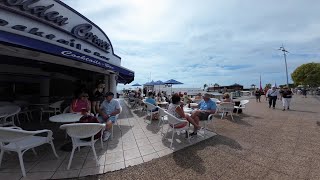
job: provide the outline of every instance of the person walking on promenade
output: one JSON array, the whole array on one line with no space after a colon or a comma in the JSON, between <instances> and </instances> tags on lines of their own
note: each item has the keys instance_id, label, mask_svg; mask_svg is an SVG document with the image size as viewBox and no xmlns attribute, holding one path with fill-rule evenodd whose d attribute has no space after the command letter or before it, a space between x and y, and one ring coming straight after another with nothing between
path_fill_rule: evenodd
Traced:
<instances>
[{"instance_id":1,"label":"person walking on promenade","mask_svg":"<svg viewBox=\"0 0 320 180\"><path fill-rule=\"evenodd\" d=\"M269 99L269 107L270 109L272 105L273 109L275 109L276 101L279 94L279 93L275 86L272 86L272 89L270 89L266 92L268 93L266 94Z\"/></svg>"},{"instance_id":2,"label":"person walking on promenade","mask_svg":"<svg viewBox=\"0 0 320 180\"><path fill-rule=\"evenodd\" d=\"M264 93L266 101L268 101L268 98L267 93L269 89L267 87L264 89Z\"/></svg>"},{"instance_id":3,"label":"person walking on promenade","mask_svg":"<svg viewBox=\"0 0 320 180\"><path fill-rule=\"evenodd\" d=\"M261 100L261 91L257 88L255 92L256 100L256 102L261 102L260 98Z\"/></svg>"},{"instance_id":4,"label":"person walking on promenade","mask_svg":"<svg viewBox=\"0 0 320 180\"><path fill-rule=\"evenodd\" d=\"M282 103L283 103L283 110L284 112L286 108L288 110L290 109L290 105L291 99L293 94L291 90L288 89L288 87L284 87L282 91L280 91Z\"/></svg>"},{"instance_id":5,"label":"person walking on promenade","mask_svg":"<svg viewBox=\"0 0 320 180\"><path fill-rule=\"evenodd\" d=\"M302 89L302 95L305 97L303 98L307 98L307 89L305 88Z\"/></svg>"}]
</instances>

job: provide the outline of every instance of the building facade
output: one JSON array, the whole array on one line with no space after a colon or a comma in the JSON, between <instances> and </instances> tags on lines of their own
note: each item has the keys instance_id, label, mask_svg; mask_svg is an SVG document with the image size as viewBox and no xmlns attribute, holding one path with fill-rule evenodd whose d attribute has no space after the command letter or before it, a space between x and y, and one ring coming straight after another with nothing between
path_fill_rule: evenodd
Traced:
<instances>
[{"instance_id":1,"label":"building facade","mask_svg":"<svg viewBox=\"0 0 320 180\"><path fill-rule=\"evenodd\" d=\"M121 58L115 54L112 44L108 37L98 26L69 6L58 0L0 0L0 7L0 97L3 99L9 96L16 96L21 95L35 97L37 94L42 102L48 101L48 97L55 96L70 96L78 84L85 84L89 88L94 88L96 81L102 79L106 85L105 91L111 91L116 93L116 87L118 83L128 84L134 80L134 72L121 66Z\"/></svg>"}]
</instances>

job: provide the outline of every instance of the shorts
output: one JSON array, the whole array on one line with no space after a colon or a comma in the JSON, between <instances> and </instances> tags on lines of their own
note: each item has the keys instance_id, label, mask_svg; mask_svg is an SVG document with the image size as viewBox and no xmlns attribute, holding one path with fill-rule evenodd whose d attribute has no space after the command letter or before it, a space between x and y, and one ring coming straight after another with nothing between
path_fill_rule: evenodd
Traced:
<instances>
[{"instance_id":1,"label":"shorts","mask_svg":"<svg viewBox=\"0 0 320 180\"><path fill-rule=\"evenodd\" d=\"M207 120L210 114L211 113L205 112L201 112L198 116L201 121L203 121Z\"/></svg>"},{"instance_id":2,"label":"shorts","mask_svg":"<svg viewBox=\"0 0 320 180\"><path fill-rule=\"evenodd\" d=\"M154 109L152 109L152 112L157 112L159 110L158 107Z\"/></svg>"},{"instance_id":3,"label":"shorts","mask_svg":"<svg viewBox=\"0 0 320 180\"><path fill-rule=\"evenodd\" d=\"M117 116L113 116L109 117L109 119L107 121L109 120L114 124L117 118L115 117ZM98 120L100 123L105 123L106 122L101 115L100 117L99 115Z\"/></svg>"}]
</instances>

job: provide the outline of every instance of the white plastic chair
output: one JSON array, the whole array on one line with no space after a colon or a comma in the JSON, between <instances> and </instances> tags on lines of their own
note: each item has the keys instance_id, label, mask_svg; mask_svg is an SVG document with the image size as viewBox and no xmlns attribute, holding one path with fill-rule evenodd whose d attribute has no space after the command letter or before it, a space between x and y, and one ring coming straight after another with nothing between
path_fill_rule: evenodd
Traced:
<instances>
[{"instance_id":1,"label":"white plastic chair","mask_svg":"<svg viewBox=\"0 0 320 180\"><path fill-rule=\"evenodd\" d=\"M233 117L234 103L226 102L222 102L224 103L220 103L219 107L219 111L223 114L221 114L221 120L227 112L228 113L229 113L232 119L233 120L234 120Z\"/></svg>"},{"instance_id":2,"label":"white plastic chair","mask_svg":"<svg viewBox=\"0 0 320 180\"><path fill-rule=\"evenodd\" d=\"M135 109L139 107L139 100L141 99L137 98L131 98L133 99L129 99L129 103L132 109Z\"/></svg>"},{"instance_id":3,"label":"white plastic chair","mask_svg":"<svg viewBox=\"0 0 320 180\"><path fill-rule=\"evenodd\" d=\"M241 100L239 106L235 106L233 107L237 109L237 114L239 110L240 109L245 109L247 103L249 103L249 100Z\"/></svg>"},{"instance_id":4,"label":"white plastic chair","mask_svg":"<svg viewBox=\"0 0 320 180\"><path fill-rule=\"evenodd\" d=\"M70 111L70 106L68 106L63 110L63 114L71 112Z\"/></svg>"},{"instance_id":5,"label":"white plastic chair","mask_svg":"<svg viewBox=\"0 0 320 180\"><path fill-rule=\"evenodd\" d=\"M172 135L170 147L171 149L172 147L174 136L177 130L180 131L185 130L188 134L187 136L189 137L189 128L188 121L183 119L179 119L169 113L165 111L164 112L168 119L168 124L169 124L166 135L166 137L169 131L170 128L172 131ZM182 124L183 123L185 123L185 125L181 127L178 126ZM189 144L190 142L190 138L189 138L188 137Z\"/></svg>"},{"instance_id":6,"label":"white plastic chair","mask_svg":"<svg viewBox=\"0 0 320 180\"><path fill-rule=\"evenodd\" d=\"M6 126L10 125L11 126L16 126L14 122L15 118L17 115L21 110L21 108L19 106L15 105L8 105L4 106L0 106L0 114L7 114L7 116L2 118L1 117L0 126ZM20 124L19 119L16 120L18 120L18 124Z\"/></svg>"},{"instance_id":7,"label":"white plastic chair","mask_svg":"<svg viewBox=\"0 0 320 180\"><path fill-rule=\"evenodd\" d=\"M96 123L74 123L72 124L65 124L60 126L61 129L65 129L68 135L71 137L73 146L72 150L67 169L69 170L70 168L75 149L82 146L90 146L92 149L95 159L98 165L97 157L94 145L95 143L98 139L94 139L95 134L96 134L106 127L105 126L104 124ZM86 141L80 139L87 138L89 138L87 137L91 137L91 141Z\"/></svg>"},{"instance_id":8,"label":"white plastic chair","mask_svg":"<svg viewBox=\"0 0 320 180\"><path fill-rule=\"evenodd\" d=\"M57 113L61 113L61 105L64 101L63 99L62 101L58 101L49 105L47 109L43 109L43 108L41 109L40 118L40 122L42 122L43 116L44 113L48 113L50 118L50 114L52 114L56 115Z\"/></svg>"},{"instance_id":9,"label":"white plastic chair","mask_svg":"<svg viewBox=\"0 0 320 180\"><path fill-rule=\"evenodd\" d=\"M144 112L142 111L146 111L146 106L144 101L140 99L139 98L139 103L138 101L140 108L141 106L141 111Z\"/></svg>"},{"instance_id":10,"label":"white plastic chair","mask_svg":"<svg viewBox=\"0 0 320 180\"><path fill-rule=\"evenodd\" d=\"M53 142L52 131L48 130L26 131L18 127L0 127L0 147L1 151L0 156L0 167L1 165L2 159L5 151L13 151L18 153L19 160L23 176L26 176L25 167L24 168L23 158L23 154L31 148L34 153L36 156L36 153L34 149L36 147L47 143L51 145L54 154L58 159L58 155L56 153L55 148ZM38 136L35 135L39 134L43 134L41 133L46 133L47 135L46 137Z\"/></svg>"},{"instance_id":11,"label":"white plastic chair","mask_svg":"<svg viewBox=\"0 0 320 180\"><path fill-rule=\"evenodd\" d=\"M207 126L209 124L213 122L214 118L214 114L210 114L206 120L202 120L199 122L204 122L204 138L206 136Z\"/></svg>"},{"instance_id":12,"label":"white plastic chair","mask_svg":"<svg viewBox=\"0 0 320 180\"><path fill-rule=\"evenodd\" d=\"M145 102L145 103L147 107L146 111L147 109L147 114L150 114L150 125L152 123L153 115L158 113L158 111L151 112L153 111L151 110L153 110L158 107L154 105L147 102Z\"/></svg>"},{"instance_id":13,"label":"white plastic chair","mask_svg":"<svg viewBox=\"0 0 320 180\"><path fill-rule=\"evenodd\" d=\"M114 129L113 128L114 124L116 124L120 130L121 132L121 128L118 122L118 117L121 113L122 112L122 108L120 105L120 113L115 116L115 118L116 118L114 123L113 124L111 128L111 139L113 139ZM97 117L100 115L97 113L96 116ZM103 123L104 125L107 123Z\"/></svg>"},{"instance_id":14,"label":"white plastic chair","mask_svg":"<svg viewBox=\"0 0 320 180\"><path fill-rule=\"evenodd\" d=\"M161 109L158 105L159 111L159 122L158 124L159 128L161 124L162 125L161 128L161 135L163 132L163 128L164 124L168 122L168 118L166 114L165 113L166 110L162 108Z\"/></svg>"},{"instance_id":15,"label":"white plastic chair","mask_svg":"<svg viewBox=\"0 0 320 180\"><path fill-rule=\"evenodd\" d=\"M35 111L28 108L29 104L27 101L17 100L16 99L13 103L17 105L21 108L21 111L17 114L17 118L19 122L20 121L19 116L20 114L24 114L29 122L31 122L31 119L33 119L32 115L32 111Z\"/></svg>"}]
</instances>

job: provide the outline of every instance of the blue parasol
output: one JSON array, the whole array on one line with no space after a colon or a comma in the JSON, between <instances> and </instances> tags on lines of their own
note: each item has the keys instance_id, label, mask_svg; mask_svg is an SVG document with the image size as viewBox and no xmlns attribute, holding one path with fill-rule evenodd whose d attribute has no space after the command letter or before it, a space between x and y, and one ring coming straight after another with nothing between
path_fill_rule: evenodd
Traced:
<instances>
[{"instance_id":1,"label":"blue parasol","mask_svg":"<svg viewBox=\"0 0 320 180\"><path fill-rule=\"evenodd\" d=\"M159 80L155 82L154 81L154 85L159 85L159 93L160 91L160 87L161 85L165 85L165 83Z\"/></svg>"},{"instance_id":2,"label":"blue parasol","mask_svg":"<svg viewBox=\"0 0 320 180\"><path fill-rule=\"evenodd\" d=\"M142 86L138 83L134 84L131 86Z\"/></svg>"},{"instance_id":3,"label":"blue parasol","mask_svg":"<svg viewBox=\"0 0 320 180\"><path fill-rule=\"evenodd\" d=\"M183 83L173 79L171 79L165 82L164 83L164 84L171 85L171 95L172 93L172 85L175 84L183 84Z\"/></svg>"}]
</instances>

